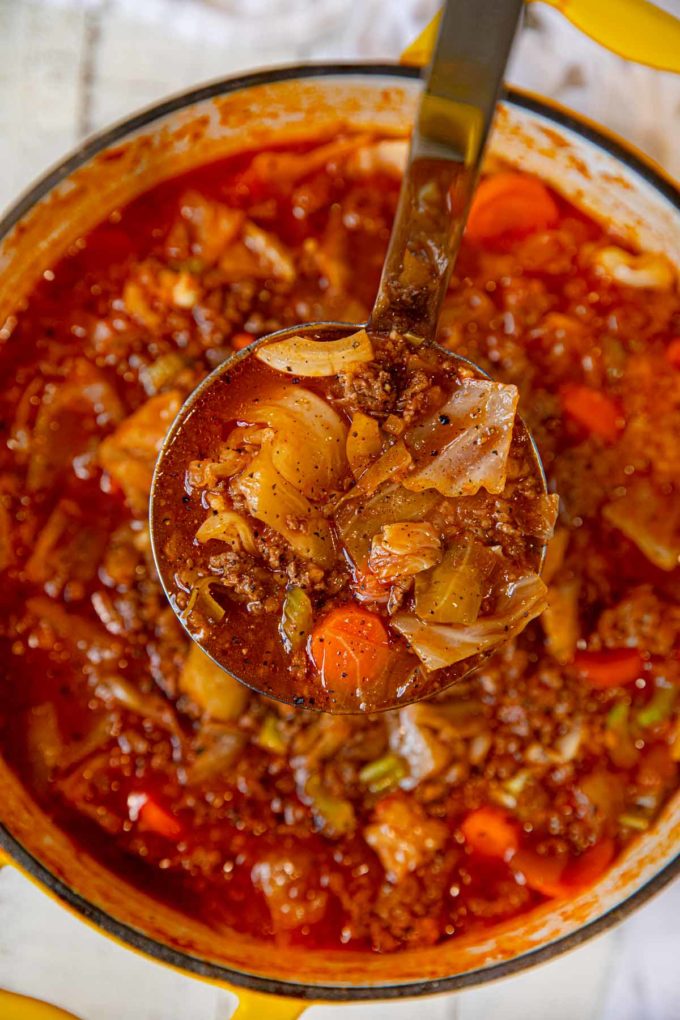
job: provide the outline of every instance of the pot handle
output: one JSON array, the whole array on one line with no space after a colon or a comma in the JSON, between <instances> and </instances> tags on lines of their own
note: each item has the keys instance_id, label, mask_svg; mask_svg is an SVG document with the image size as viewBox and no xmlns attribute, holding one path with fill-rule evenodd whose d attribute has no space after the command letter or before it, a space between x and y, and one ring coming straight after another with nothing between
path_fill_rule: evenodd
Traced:
<instances>
[{"instance_id":1,"label":"pot handle","mask_svg":"<svg viewBox=\"0 0 680 1020\"><path fill-rule=\"evenodd\" d=\"M238 996L239 1002L234 1013L230 1016L230 1020L297 1020L313 1003L291 998L274 996L255 992L246 989L229 987L229 990Z\"/></svg>"},{"instance_id":2,"label":"pot handle","mask_svg":"<svg viewBox=\"0 0 680 1020\"><path fill-rule=\"evenodd\" d=\"M680 20L646 0L544 0L559 11L580 30L608 49L626 59L647 65L658 70L680 73ZM401 56L402 63L421 66L428 62L435 42L439 18L438 14Z\"/></svg>"}]
</instances>

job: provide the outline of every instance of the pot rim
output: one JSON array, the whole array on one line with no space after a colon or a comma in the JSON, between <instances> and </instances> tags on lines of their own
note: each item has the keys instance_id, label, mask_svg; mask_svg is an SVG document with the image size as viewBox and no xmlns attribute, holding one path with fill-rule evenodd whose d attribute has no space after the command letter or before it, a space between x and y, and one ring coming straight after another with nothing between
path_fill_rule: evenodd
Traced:
<instances>
[{"instance_id":1,"label":"pot rim","mask_svg":"<svg viewBox=\"0 0 680 1020\"><path fill-rule=\"evenodd\" d=\"M381 985L303 984L262 977L203 960L157 941L90 903L50 871L12 835L0 821L0 848L32 879L91 925L118 941L162 963L205 979L266 994L319 1002L383 1000L430 995L488 983L549 960L581 944L625 918L673 880L680 872L680 853L638 889L597 918L546 945L516 957L450 977ZM157 120L194 104L251 87L294 80L335 77L391 77L397 80L418 80L421 70L395 63L352 62L285 65L212 81L149 106L90 137L49 170L11 205L0 220L0 240L53 188L98 153ZM505 88L502 100L545 118L573 132L613 156L650 185L680 212L680 187L649 158L622 139L558 103L517 88Z\"/></svg>"}]
</instances>

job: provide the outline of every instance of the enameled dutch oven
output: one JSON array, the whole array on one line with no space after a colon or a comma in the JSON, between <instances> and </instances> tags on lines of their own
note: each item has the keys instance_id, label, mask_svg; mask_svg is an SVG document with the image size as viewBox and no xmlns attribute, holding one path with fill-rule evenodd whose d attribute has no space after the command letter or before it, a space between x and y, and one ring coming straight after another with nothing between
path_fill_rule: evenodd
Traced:
<instances>
[{"instance_id":1,"label":"enameled dutch oven","mask_svg":"<svg viewBox=\"0 0 680 1020\"><path fill-rule=\"evenodd\" d=\"M55 826L0 758L0 844L8 860L87 921L114 938L162 962L237 990L241 1000L238 1017L297 1017L310 1001L372 1000L428 995L483 983L551 958L609 927L668 883L679 869L680 796L670 803L651 829L640 836L598 885L570 901L551 902L496 928L430 948L404 951L396 955L278 948L237 933L217 931L158 902L111 873ZM197 165L244 149L333 135L345 128L377 130L398 136L407 133L418 88L418 71L396 66L346 65L290 67L218 82L177 97L133 117L89 142L46 176L12 208L0 226L0 323L6 318L40 274L80 235L117 207L158 182ZM680 193L661 172L627 147L565 111L536 98L512 90L501 104L489 155L538 175L598 218L610 221L636 245L663 252L680 265Z\"/></svg>"}]
</instances>

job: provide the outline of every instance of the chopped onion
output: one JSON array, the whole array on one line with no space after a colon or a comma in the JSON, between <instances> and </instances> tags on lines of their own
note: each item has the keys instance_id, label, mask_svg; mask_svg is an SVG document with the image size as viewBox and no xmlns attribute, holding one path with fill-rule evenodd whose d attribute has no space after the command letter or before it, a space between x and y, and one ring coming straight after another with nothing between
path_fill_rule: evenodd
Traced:
<instances>
[{"instance_id":1,"label":"chopped onion","mask_svg":"<svg viewBox=\"0 0 680 1020\"><path fill-rule=\"evenodd\" d=\"M330 527L327 520L317 515L308 500L275 469L269 444L265 444L246 470L234 479L232 486L235 491L244 497L250 514L283 536L300 556L325 568L330 567L334 561L334 550ZM291 526L291 521L300 523L298 527Z\"/></svg>"},{"instance_id":2,"label":"chopped onion","mask_svg":"<svg viewBox=\"0 0 680 1020\"><path fill-rule=\"evenodd\" d=\"M382 440L380 429L377 421L364 413L357 411L353 416L346 443L346 455L355 478L359 478L369 464L379 456L381 450Z\"/></svg>"},{"instance_id":3,"label":"chopped onion","mask_svg":"<svg viewBox=\"0 0 680 1020\"><path fill-rule=\"evenodd\" d=\"M548 590L548 604L541 618L541 623L545 632L547 649L557 662L563 665L569 663L573 660L579 636L579 620L578 605L580 590L580 581L575 577L558 583L551 584Z\"/></svg>"},{"instance_id":4,"label":"chopped onion","mask_svg":"<svg viewBox=\"0 0 680 1020\"><path fill-rule=\"evenodd\" d=\"M250 553L256 553L256 548L253 531L248 522L241 514L231 510L222 510L207 517L198 529L195 538L202 543L214 540L226 543L235 551L245 550Z\"/></svg>"},{"instance_id":5,"label":"chopped onion","mask_svg":"<svg viewBox=\"0 0 680 1020\"><path fill-rule=\"evenodd\" d=\"M282 388L264 400L247 404L241 415L244 419L264 423L274 431L270 444L273 465L282 476L310 499L321 499L338 486L346 470L346 449L347 427L337 413L326 400L304 388L290 386Z\"/></svg>"},{"instance_id":6,"label":"chopped onion","mask_svg":"<svg viewBox=\"0 0 680 1020\"><path fill-rule=\"evenodd\" d=\"M414 491L435 488L444 495L456 497L475 494L482 486L491 494L501 494L506 484L508 459L518 398L517 387L469 377L463 380L444 406L422 424L407 433L406 439L416 456L416 469L404 480L405 487Z\"/></svg>"},{"instance_id":7,"label":"chopped onion","mask_svg":"<svg viewBox=\"0 0 680 1020\"><path fill-rule=\"evenodd\" d=\"M325 341L299 336L295 336L260 347L256 352L256 356L271 368L284 373L306 377L326 377L349 371L357 365L372 361L374 356L372 345L365 330L361 330L348 337L330 341Z\"/></svg>"},{"instance_id":8,"label":"chopped onion","mask_svg":"<svg viewBox=\"0 0 680 1020\"><path fill-rule=\"evenodd\" d=\"M529 621L543 612L547 603L545 585L537 575L530 575L510 584L499 601L496 613L491 616L479 619L472 625L446 625L425 623L412 613L397 614L391 622L395 629L405 637L412 649L429 671L447 667L470 657L491 650L522 631Z\"/></svg>"}]
</instances>

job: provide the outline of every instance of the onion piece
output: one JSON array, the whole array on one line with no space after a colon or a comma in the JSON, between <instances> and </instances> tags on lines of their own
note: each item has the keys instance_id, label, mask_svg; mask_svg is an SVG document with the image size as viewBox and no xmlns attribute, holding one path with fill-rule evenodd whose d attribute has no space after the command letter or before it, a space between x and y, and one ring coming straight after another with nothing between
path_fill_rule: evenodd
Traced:
<instances>
[{"instance_id":1,"label":"onion piece","mask_svg":"<svg viewBox=\"0 0 680 1020\"><path fill-rule=\"evenodd\" d=\"M358 410L353 416L346 443L346 453L349 464L355 479L359 478L369 464L379 456L382 444L382 439L379 426L377 421Z\"/></svg>"},{"instance_id":2,"label":"onion piece","mask_svg":"<svg viewBox=\"0 0 680 1020\"><path fill-rule=\"evenodd\" d=\"M284 373L306 377L326 377L349 371L357 365L372 361L374 357L373 349L369 337L364 329L348 337L330 341L323 341L301 336L294 336L264 346L255 351L255 356L271 368Z\"/></svg>"},{"instance_id":3,"label":"onion piece","mask_svg":"<svg viewBox=\"0 0 680 1020\"><path fill-rule=\"evenodd\" d=\"M547 603L547 588L538 575L532 574L510 584L499 601L495 614L478 620L472 625L446 625L425 623L412 613L397 614L390 622L406 640L428 671L447 667L470 657L490 650L522 631L529 621L543 612Z\"/></svg>"},{"instance_id":4,"label":"onion piece","mask_svg":"<svg viewBox=\"0 0 680 1020\"><path fill-rule=\"evenodd\" d=\"M321 499L338 486L347 468L346 451L347 427L337 413L326 400L304 388L291 386L282 388L263 400L246 405L240 415L246 420L266 424L273 432L270 446L273 464L277 471L308 498L314 500Z\"/></svg>"},{"instance_id":5,"label":"onion piece","mask_svg":"<svg viewBox=\"0 0 680 1020\"><path fill-rule=\"evenodd\" d=\"M249 513L283 536L299 556L327 569L333 564L335 556L330 526L327 520L317 515L308 500L275 469L270 444L265 444L246 470L232 480L232 488L245 499ZM291 526L291 520L299 523L299 527Z\"/></svg>"},{"instance_id":6,"label":"onion piece","mask_svg":"<svg viewBox=\"0 0 680 1020\"><path fill-rule=\"evenodd\" d=\"M475 494L482 487L492 494L501 494L506 484L508 460L519 393L515 386L474 378L462 380L445 405L426 421L406 434L406 441L416 455L416 469L404 480L405 487L414 491L434 488L446 496L456 497Z\"/></svg>"}]
</instances>

